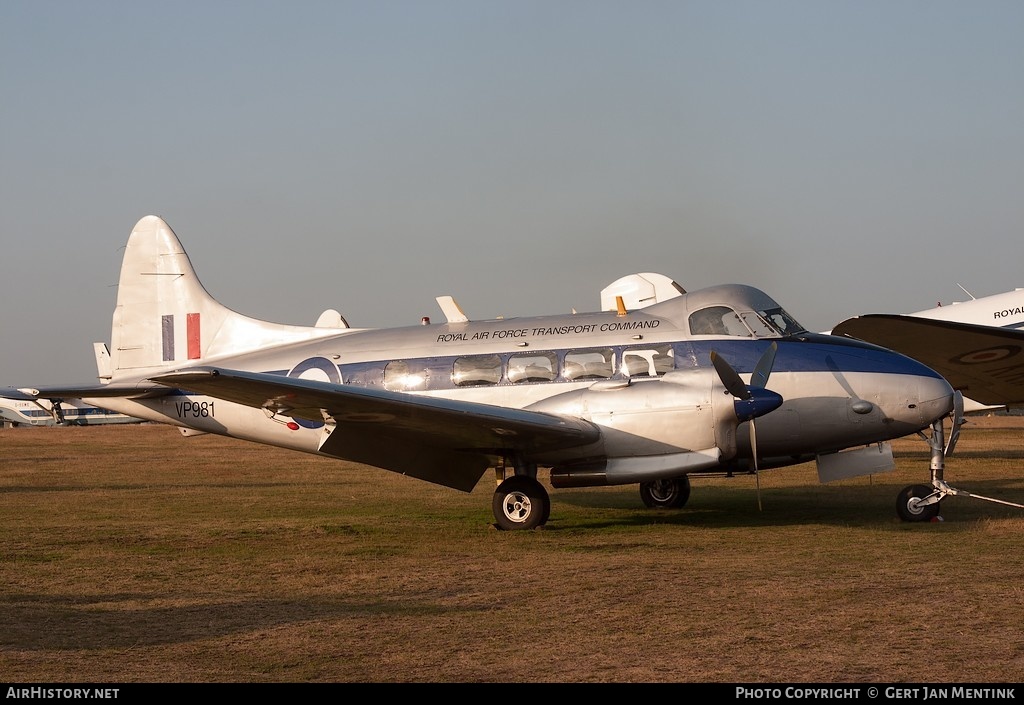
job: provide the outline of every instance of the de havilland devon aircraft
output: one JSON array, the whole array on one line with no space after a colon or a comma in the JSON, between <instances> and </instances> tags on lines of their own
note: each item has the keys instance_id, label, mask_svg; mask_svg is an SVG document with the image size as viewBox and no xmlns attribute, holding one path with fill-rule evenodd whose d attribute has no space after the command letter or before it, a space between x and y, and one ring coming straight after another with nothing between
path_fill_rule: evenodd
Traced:
<instances>
[{"instance_id":1,"label":"de havilland devon aircraft","mask_svg":"<svg viewBox=\"0 0 1024 705\"><path fill-rule=\"evenodd\" d=\"M490 469L497 479L491 507L500 530L532 529L548 523L551 499L537 472L546 469L553 488L638 484L643 502L651 508L681 508L690 496L690 472L747 473L816 460L822 482L892 469L890 440L917 433L929 440L933 464L943 461L943 419L955 410L956 393L942 376L916 360L869 343L809 332L767 294L746 285L723 285L692 292L655 280L647 297L634 292L615 296L614 311L471 321L450 296L437 297L448 322L387 329L353 329L337 311L328 310L310 327L277 324L248 317L220 305L202 286L176 235L160 217L146 216L133 229L124 254L111 335L109 369L98 385L20 390L31 397L73 396L129 415L180 427L183 434L212 433L367 464L469 493Z\"/></svg>"},{"instance_id":2,"label":"de havilland devon aircraft","mask_svg":"<svg viewBox=\"0 0 1024 705\"><path fill-rule=\"evenodd\" d=\"M831 332L875 343L903 353L920 361L942 374L963 397L963 413L1024 406L1024 289L1013 290L907 314L869 314L848 319L838 324ZM951 487L943 481L942 468L932 468L932 486L918 485L904 491L920 500L911 509L928 514L937 512L938 502L948 495L964 495L1017 507L1022 505L981 496Z\"/></svg>"}]
</instances>

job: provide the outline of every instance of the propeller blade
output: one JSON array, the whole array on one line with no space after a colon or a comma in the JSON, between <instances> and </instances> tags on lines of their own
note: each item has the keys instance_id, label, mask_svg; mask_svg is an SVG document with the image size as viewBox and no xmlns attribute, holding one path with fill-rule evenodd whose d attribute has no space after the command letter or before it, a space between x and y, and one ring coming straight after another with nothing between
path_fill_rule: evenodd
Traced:
<instances>
[{"instance_id":1,"label":"propeller blade","mask_svg":"<svg viewBox=\"0 0 1024 705\"><path fill-rule=\"evenodd\" d=\"M766 388L769 376L773 366L778 346L777 342L773 341L760 358L753 371L751 379L751 386L761 388Z\"/></svg>"},{"instance_id":2,"label":"propeller blade","mask_svg":"<svg viewBox=\"0 0 1024 705\"><path fill-rule=\"evenodd\" d=\"M735 398L735 411L739 421L747 421L770 412L781 406L783 400L780 395L759 385L746 385L727 361L712 350L709 356L721 380L726 388ZM757 363L755 374L766 380L773 364L777 347L774 341Z\"/></svg>"},{"instance_id":3,"label":"propeller blade","mask_svg":"<svg viewBox=\"0 0 1024 705\"><path fill-rule=\"evenodd\" d=\"M716 352L712 350L710 356L712 362L721 380L728 391L735 397L742 400L750 399L750 392L747 386L731 366L720 356Z\"/></svg>"},{"instance_id":4,"label":"propeller blade","mask_svg":"<svg viewBox=\"0 0 1024 705\"><path fill-rule=\"evenodd\" d=\"M756 427L753 419L751 419L749 423L749 432L752 460L754 473L756 475L759 469L758 464L758 457L756 435Z\"/></svg>"},{"instance_id":5,"label":"propeller blade","mask_svg":"<svg viewBox=\"0 0 1024 705\"><path fill-rule=\"evenodd\" d=\"M762 509L759 478L758 455L756 437L756 427L753 419L750 419L749 424L750 441L754 475L756 483L758 506L760 512Z\"/></svg>"}]
</instances>

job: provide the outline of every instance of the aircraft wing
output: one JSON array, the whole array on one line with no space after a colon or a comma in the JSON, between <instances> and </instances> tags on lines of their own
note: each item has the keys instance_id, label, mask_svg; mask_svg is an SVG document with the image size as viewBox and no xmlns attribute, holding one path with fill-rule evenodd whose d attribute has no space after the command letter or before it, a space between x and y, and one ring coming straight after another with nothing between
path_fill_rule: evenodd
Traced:
<instances>
[{"instance_id":1,"label":"aircraft wing","mask_svg":"<svg viewBox=\"0 0 1024 705\"><path fill-rule=\"evenodd\" d=\"M832 329L833 334L850 336L891 349L916 359L935 370L966 397L986 405L1018 405L1024 403L1024 331L901 315L871 314L845 320Z\"/></svg>"},{"instance_id":2,"label":"aircraft wing","mask_svg":"<svg viewBox=\"0 0 1024 705\"><path fill-rule=\"evenodd\" d=\"M471 491L500 449L516 449L527 453L587 445L600 439L600 432L594 424L578 418L482 404L266 374L202 366L152 377L157 383L308 421L323 422L327 416L335 422L335 428L322 442L320 452L390 470L457 489Z\"/></svg>"}]
</instances>

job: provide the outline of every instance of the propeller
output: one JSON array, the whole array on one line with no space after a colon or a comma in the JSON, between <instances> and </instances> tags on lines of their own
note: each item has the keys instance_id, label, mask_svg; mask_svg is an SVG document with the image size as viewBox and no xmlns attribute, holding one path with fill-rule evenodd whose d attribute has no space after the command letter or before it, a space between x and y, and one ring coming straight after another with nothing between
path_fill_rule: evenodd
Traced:
<instances>
[{"instance_id":1,"label":"propeller","mask_svg":"<svg viewBox=\"0 0 1024 705\"><path fill-rule=\"evenodd\" d=\"M761 506L759 487L758 463L755 418L766 414L778 408L783 402L781 395L765 388L774 363L777 350L777 343L773 341L761 356L754 368L749 385L745 384L728 362L714 351L710 353L711 360L726 389L735 397L734 407L737 418L740 422L749 420L750 440L755 478L757 485L759 510Z\"/></svg>"}]
</instances>

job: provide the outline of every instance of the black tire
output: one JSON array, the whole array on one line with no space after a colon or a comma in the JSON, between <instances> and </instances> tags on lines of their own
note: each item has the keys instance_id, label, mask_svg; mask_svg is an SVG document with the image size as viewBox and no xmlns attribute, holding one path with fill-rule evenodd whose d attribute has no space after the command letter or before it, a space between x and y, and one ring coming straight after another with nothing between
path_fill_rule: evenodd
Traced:
<instances>
[{"instance_id":1,"label":"black tire","mask_svg":"<svg viewBox=\"0 0 1024 705\"><path fill-rule=\"evenodd\" d=\"M640 495L643 502L648 508L663 509L678 509L684 507L690 497L691 487L688 477L684 476L677 478L658 480L640 483Z\"/></svg>"},{"instance_id":2,"label":"black tire","mask_svg":"<svg viewBox=\"0 0 1024 705\"><path fill-rule=\"evenodd\" d=\"M515 475L501 482L495 491L492 501L492 509L498 528L505 531L533 529L545 524L550 514L550 500L547 492L540 482L527 476Z\"/></svg>"},{"instance_id":3,"label":"black tire","mask_svg":"<svg viewBox=\"0 0 1024 705\"><path fill-rule=\"evenodd\" d=\"M898 495L897 502L897 513L902 520L908 522L929 522L940 513L940 502L919 507L913 500L921 499L932 494L934 490L931 486L923 485L912 485L904 488Z\"/></svg>"}]
</instances>

